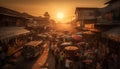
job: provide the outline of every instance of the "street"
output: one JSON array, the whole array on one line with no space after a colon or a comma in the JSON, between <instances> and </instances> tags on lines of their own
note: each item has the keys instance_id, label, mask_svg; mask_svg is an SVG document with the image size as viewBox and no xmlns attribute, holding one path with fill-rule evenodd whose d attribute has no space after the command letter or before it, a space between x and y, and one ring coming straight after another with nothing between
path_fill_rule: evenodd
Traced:
<instances>
[{"instance_id":1,"label":"street","mask_svg":"<svg viewBox=\"0 0 120 69\"><path fill-rule=\"evenodd\" d=\"M2 69L9 69L7 68L12 69L43 69L41 68L45 66L44 64L48 65L46 64L48 64L47 59L48 61L48 56L49 52L48 54L49 50L48 43L47 43L45 44L44 45L45 48L42 54L36 58L28 60L25 60L21 55L20 57L15 59L11 59L13 62L13 64L6 64L4 68ZM47 67L48 66L46 66L46 67Z\"/></svg>"},{"instance_id":2,"label":"street","mask_svg":"<svg viewBox=\"0 0 120 69\"><path fill-rule=\"evenodd\" d=\"M70 32L66 32L68 33L62 32L54 32L54 36L53 34L49 34L47 39L45 36L44 39L44 44L42 45L44 49L42 53L38 56L33 58L28 59L22 58L24 57L20 55L19 57L10 59L8 63L6 63L3 67L3 69L64 69L65 64L64 64L66 59L70 59L72 62L72 69L77 69L78 66L79 68L79 64L81 69L87 68L92 69L94 68L99 69L101 66L97 68L96 64L100 65L100 63L102 64L104 60L104 56L109 53L108 49L107 44L103 44L105 43L100 36L87 33L87 35L82 36L82 40L81 41L81 36L77 36L78 34L75 36L74 34L74 37L78 37L73 40L75 41L72 41L73 45L72 43L73 46L76 46L76 50L78 46L79 49L79 45L80 47L81 45L80 50L78 50L78 51L71 48L68 48L68 50L65 46L64 49L63 49L58 46L61 46L63 42L63 46L66 43L69 43L69 41L71 42L71 40L69 40L70 37L69 38L65 36L64 37L62 36L63 40L62 38L62 43L59 45L60 41L61 43L61 38L60 37L58 38L59 34L58 36L59 33L64 33L61 35L67 35L72 32L73 35L74 33L72 31ZM63 62L62 67L61 64L60 60L61 54L62 53L64 53L64 55L63 59L65 59L61 62ZM89 64L91 65L85 66L83 65L83 63ZM79 56L77 60L77 56L75 57L76 52L78 52L77 55ZM58 55L59 56L57 60L54 59L56 59L56 55ZM56 61L58 61L57 68L56 67ZM72 51L71 55L70 53L69 55L70 51ZM68 44L66 44L69 46L71 46ZM80 39L80 41L77 40ZM69 57L66 56L70 55L69 56ZM44 32L47 33L49 32ZM50 37L53 36L52 38ZM41 34L43 34L42 32ZM60 40L58 40L59 38ZM85 43L85 47L84 45ZM83 44L83 48L82 46ZM85 57L87 58L84 58Z\"/></svg>"},{"instance_id":3,"label":"street","mask_svg":"<svg viewBox=\"0 0 120 69\"><path fill-rule=\"evenodd\" d=\"M29 1L23 0L0 0L0 69L120 69L120 15L120 0L67 0L34 0L36 1L30 0Z\"/></svg>"}]
</instances>

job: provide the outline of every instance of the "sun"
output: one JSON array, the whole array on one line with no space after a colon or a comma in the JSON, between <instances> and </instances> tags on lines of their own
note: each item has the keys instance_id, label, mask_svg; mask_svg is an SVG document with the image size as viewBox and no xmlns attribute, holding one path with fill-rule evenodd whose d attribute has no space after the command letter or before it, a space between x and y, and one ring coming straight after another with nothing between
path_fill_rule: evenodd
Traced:
<instances>
[{"instance_id":1,"label":"sun","mask_svg":"<svg viewBox=\"0 0 120 69\"><path fill-rule=\"evenodd\" d=\"M64 14L62 12L58 12L57 15L58 20L59 19L63 19L64 18Z\"/></svg>"}]
</instances>

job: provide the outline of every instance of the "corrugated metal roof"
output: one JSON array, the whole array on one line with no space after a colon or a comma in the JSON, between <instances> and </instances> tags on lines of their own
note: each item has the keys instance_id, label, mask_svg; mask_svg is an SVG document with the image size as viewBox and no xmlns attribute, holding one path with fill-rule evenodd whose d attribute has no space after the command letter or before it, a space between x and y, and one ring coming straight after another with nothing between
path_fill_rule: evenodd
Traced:
<instances>
[{"instance_id":1,"label":"corrugated metal roof","mask_svg":"<svg viewBox=\"0 0 120 69\"><path fill-rule=\"evenodd\" d=\"M108 38L118 41L120 40L120 27L116 27L118 28L109 29L111 30L104 32L105 36L106 34Z\"/></svg>"},{"instance_id":2,"label":"corrugated metal roof","mask_svg":"<svg viewBox=\"0 0 120 69\"><path fill-rule=\"evenodd\" d=\"M23 27L1 27L0 30L0 39L4 39L9 38L23 34L25 34L31 32Z\"/></svg>"},{"instance_id":3,"label":"corrugated metal roof","mask_svg":"<svg viewBox=\"0 0 120 69\"><path fill-rule=\"evenodd\" d=\"M24 45L29 46L37 46L43 42L42 40L40 41L32 41Z\"/></svg>"}]
</instances>

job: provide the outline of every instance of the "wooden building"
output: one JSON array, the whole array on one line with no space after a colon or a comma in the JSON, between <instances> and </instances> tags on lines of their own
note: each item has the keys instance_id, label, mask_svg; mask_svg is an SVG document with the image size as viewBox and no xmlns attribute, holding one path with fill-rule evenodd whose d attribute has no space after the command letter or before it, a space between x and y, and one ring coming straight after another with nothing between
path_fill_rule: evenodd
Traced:
<instances>
[{"instance_id":1,"label":"wooden building","mask_svg":"<svg viewBox=\"0 0 120 69\"><path fill-rule=\"evenodd\" d=\"M1 7L0 8L1 12L0 10L0 27L9 26L26 26L28 19L24 17L23 17L21 13L7 8Z\"/></svg>"},{"instance_id":2,"label":"wooden building","mask_svg":"<svg viewBox=\"0 0 120 69\"><path fill-rule=\"evenodd\" d=\"M78 25L82 28L89 28L87 29L91 28L94 28L94 23L98 22L97 21L97 17L99 13L98 10L98 8L87 8L77 7L75 12L76 18L77 23L81 25Z\"/></svg>"},{"instance_id":3,"label":"wooden building","mask_svg":"<svg viewBox=\"0 0 120 69\"><path fill-rule=\"evenodd\" d=\"M104 16L106 20L110 22L111 20L111 23L120 23L120 0L112 0L108 1L107 3L105 3L107 6L101 9L102 15L103 16Z\"/></svg>"}]
</instances>

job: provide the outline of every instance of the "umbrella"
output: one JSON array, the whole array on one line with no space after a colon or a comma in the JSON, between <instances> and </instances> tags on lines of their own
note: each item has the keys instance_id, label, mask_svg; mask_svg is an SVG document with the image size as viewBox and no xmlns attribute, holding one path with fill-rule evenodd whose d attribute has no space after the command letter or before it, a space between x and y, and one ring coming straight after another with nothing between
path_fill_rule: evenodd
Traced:
<instances>
[{"instance_id":1,"label":"umbrella","mask_svg":"<svg viewBox=\"0 0 120 69\"><path fill-rule=\"evenodd\" d=\"M83 32L83 34L88 34L90 35L94 34L94 33L90 31L87 31Z\"/></svg>"},{"instance_id":2,"label":"umbrella","mask_svg":"<svg viewBox=\"0 0 120 69\"><path fill-rule=\"evenodd\" d=\"M77 35L76 34L72 35L72 37L73 39L78 41L81 40L82 36L83 35Z\"/></svg>"},{"instance_id":3,"label":"umbrella","mask_svg":"<svg viewBox=\"0 0 120 69\"><path fill-rule=\"evenodd\" d=\"M61 46L65 46L72 45L72 43L70 42L65 42L61 44Z\"/></svg>"},{"instance_id":4,"label":"umbrella","mask_svg":"<svg viewBox=\"0 0 120 69\"><path fill-rule=\"evenodd\" d=\"M82 34L82 32L78 32L75 34L80 35Z\"/></svg>"},{"instance_id":5,"label":"umbrella","mask_svg":"<svg viewBox=\"0 0 120 69\"><path fill-rule=\"evenodd\" d=\"M43 34L39 34L36 36L43 37L47 37L47 35Z\"/></svg>"},{"instance_id":6,"label":"umbrella","mask_svg":"<svg viewBox=\"0 0 120 69\"><path fill-rule=\"evenodd\" d=\"M72 51L80 49L79 48L75 46L68 46L63 49L67 50L71 50Z\"/></svg>"}]
</instances>

